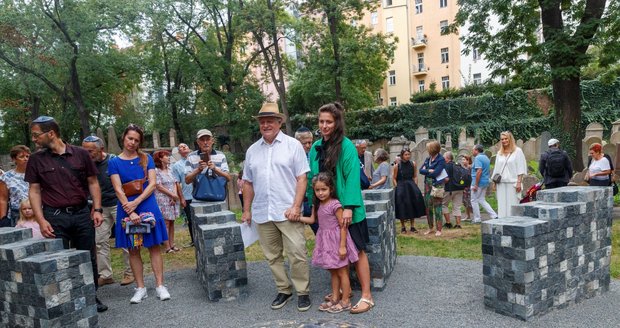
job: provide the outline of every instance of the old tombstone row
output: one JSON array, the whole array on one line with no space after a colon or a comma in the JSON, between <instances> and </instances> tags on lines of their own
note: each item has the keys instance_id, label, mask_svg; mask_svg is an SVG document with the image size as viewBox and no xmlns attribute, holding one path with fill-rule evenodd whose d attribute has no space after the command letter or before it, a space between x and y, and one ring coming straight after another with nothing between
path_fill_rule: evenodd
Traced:
<instances>
[{"instance_id":1,"label":"old tombstone row","mask_svg":"<svg viewBox=\"0 0 620 328\"><path fill-rule=\"evenodd\" d=\"M213 203L196 201L191 204L193 221L192 219L198 278L206 293L209 300L214 301L224 300L228 301L247 297L248 276L243 242L240 225L236 220L234 213L226 210L226 203L222 202ZM363 192L367 214L367 223L370 237L370 241L366 250L368 255L371 272L371 285L374 290L383 290L396 262L396 232L394 222L393 190L375 190ZM352 271L353 285L359 285L353 269Z\"/></svg>"},{"instance_id":2,"label":"old tombstone row","mask_svg":"<svg viewBox=\"0 0 620 328\"><path fill-rule=\"evenodd\" d=\"M14 228L0 228L0 326L5 327L99 327L95 298L95 289L89 251L65 250L61 239L32 239L32 229Z\"/></svg>"},{"instance_id":3,"label":"old tombstone row","mask_svg":"<svg viewBox=\"0 0 620 328\"><path fill-rule=\"evenodd\" d=\"M484 303L487 308L504 315L518 318L525 321L555 309L563 308L608 291L610 282L611 238L613 200L610 187L589 187L574 186L541 191L538 196L539 201L513 206L512 216L483 222L482 233Z\"/></svg>"}]
</instances>

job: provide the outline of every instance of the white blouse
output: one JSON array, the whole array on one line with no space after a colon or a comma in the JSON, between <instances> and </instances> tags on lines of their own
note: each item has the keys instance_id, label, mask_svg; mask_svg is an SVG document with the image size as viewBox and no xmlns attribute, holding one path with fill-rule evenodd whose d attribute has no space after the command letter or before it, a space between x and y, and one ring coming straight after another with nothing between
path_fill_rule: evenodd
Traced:
<instances>
[{"instance_id":1,"label":"white blouse","mask_svg":"<svg viewBox=\"0 0 620 328\"><path fill-rule=\"evenodd\" d=\"M520 147L516 147L515 151L509 154L497 154L496 157L495 164L492 176L496 174L496 173L500 173L502 177L501 179L501 183L513 183L517 182L519 175L523 175L527 174L527 162L523 152Z\"/></svg>"}]
</instances>

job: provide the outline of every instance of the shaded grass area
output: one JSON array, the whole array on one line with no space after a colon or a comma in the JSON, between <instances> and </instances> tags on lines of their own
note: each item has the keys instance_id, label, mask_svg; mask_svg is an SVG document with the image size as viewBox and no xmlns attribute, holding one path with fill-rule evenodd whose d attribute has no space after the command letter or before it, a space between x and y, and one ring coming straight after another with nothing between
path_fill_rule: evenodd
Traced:
<instances>
[{"instance_id":1,"label":"shaded grass area","mask_svg":"<svg viewBox=\"0 0 620 328\"><path fill-rule=\"evenodd\" d=\"M415 234L400 234L400 222L396 222L397 240L397 255L405 255L426 256L473 260L481 260L481 234L480 225L462 222L463 229L443 229L442 237L435 237L434 234L428 235L423 234L427 227L425 220L416 220L415 226L420 232ZM189 244L190 240L188 228L183 227L183 219L177 219L176 224L175 243L182 251L174 253L163 254L164 262L164 270L169 271L191 268L195 268L194 247L186 248L180 246ZM615 223L612 228L612 243L611 276L616 279L620 279L620 224ZM111 254L114 277L117 280L121 279L124 267L121 249L112 248ZM247 261L260 261L265 260L262 250L258 242L245 249ZM310 256L314 247L314 235L308 226L306 231L308 255ZM142 249L142 256L144 263L145 275L151 274L150 261L148 251ZM114 247L114 240L110 239L111 246ZM487 200L494 201L494 197L488 197ZM237 212L238 219L241 214Z\"/></svg>"}]
</instances>

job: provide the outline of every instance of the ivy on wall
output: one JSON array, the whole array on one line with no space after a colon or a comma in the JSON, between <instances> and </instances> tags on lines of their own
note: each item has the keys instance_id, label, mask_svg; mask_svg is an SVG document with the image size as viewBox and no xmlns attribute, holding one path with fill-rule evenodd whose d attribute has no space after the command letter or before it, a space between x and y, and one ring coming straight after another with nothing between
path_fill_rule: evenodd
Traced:
<instances>
[{"instance_id":1,"label":"ivy on wall","mask_svg":"<svg viewBox=\"0 0 620 328\"><path fill-rule=\"evenodd\" d=\"M438 131L452 134L453 147L457 146L460 129L465 127L469 136L477 135L484 144L491 144L497 142L501 132L507 130L512 131L516 138L524 140L539 136L544 130L555 131L554 114L553 110L547 115L538 107L535 100L529 98L527 90L515 89L498 96L489 93L481 96L449 99L417 104L404 104L399 106L381 107L357 111L346 112L347 135L352 139L361 138L375 140L403 135L411 140L415 140L415 131L420 125L428 129L432 139ZM620 79L612 84L604 84L598 81L582 81L582 128L593 122L602 123L609 131L612 122L620 118ZM297 115L292 117L294 126L316 127L316 114L312 115ZM551 88L544 90L552 98Z\"/></svg>"}]
</instances>

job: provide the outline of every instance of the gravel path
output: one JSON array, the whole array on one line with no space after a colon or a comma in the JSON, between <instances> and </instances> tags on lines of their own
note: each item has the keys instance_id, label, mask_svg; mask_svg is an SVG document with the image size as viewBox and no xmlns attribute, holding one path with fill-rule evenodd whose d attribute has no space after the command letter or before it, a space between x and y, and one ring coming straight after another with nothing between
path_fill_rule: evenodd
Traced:
<instances>
[{"instance_id":1,"label":"gravel path","mask_svg":"<svg viewBox=\"0 0 620 328\"><path fill-rule=\"evenodd\" d=\"M346 313L332 314L316 311L321 299L329 290L329 273L312 267L311 297L313 304L312 309L302 313L297 311L295 297L281 310L271 310L269 305L276 295L275 287L266 262L248 262L249 295L246 299L230 302L209 302L201 285L197 281L194 270L168 271L164 277L172 297L170 301L161 302L156 297L152 276L146 278L150 296L138 305L128 304L133 292L133 286L108 285L99 289L98 296L111 309L99 316L101 327L291 327L336 326L339 322L348 323L352 326L373 327L546 327L619 327L620 320L620 281L612 280L610 292L562 310L553 311L541 317L525 322L499 315L485 309L483 303L482 262L428 257L400 256L384 291L373 294L377 306L367 313L358 315ZM354 300L360 297L359 291L354 291Z\"/></svg>"}]
</instances>

